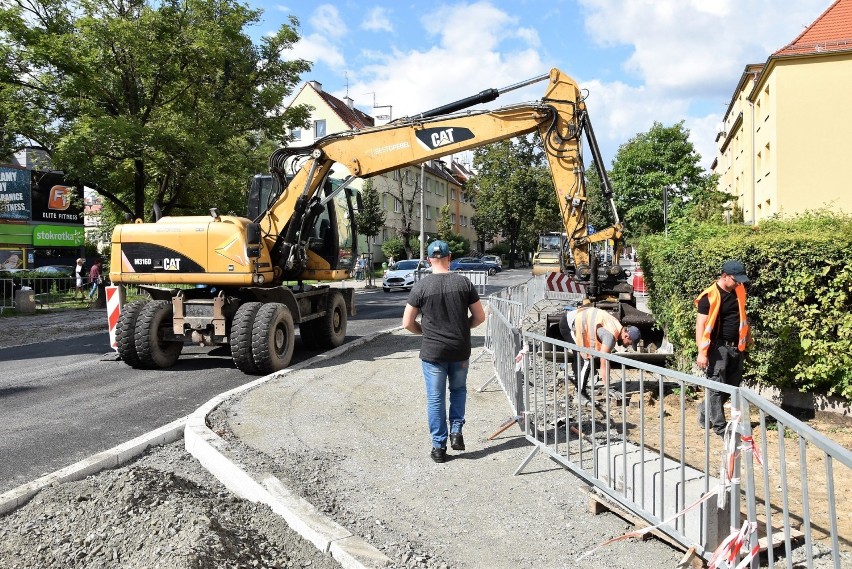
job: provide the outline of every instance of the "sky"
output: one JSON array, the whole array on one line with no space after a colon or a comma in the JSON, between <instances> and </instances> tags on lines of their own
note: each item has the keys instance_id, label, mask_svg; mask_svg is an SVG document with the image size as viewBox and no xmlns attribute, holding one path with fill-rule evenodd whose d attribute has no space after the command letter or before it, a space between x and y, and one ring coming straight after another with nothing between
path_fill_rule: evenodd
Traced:
<instances>
[{"instance_id":1,"label":"sky","mask_svg":"<svg viewBox=\"0 0 852 569\"><path fill-rule=\"evenodd\" d=\"M424 111L491 88L502 88L546 73L554 66L573 78L587 94L587 109L608 169L620 145L659 122L668 127L683 120L704 168L708 169L715 156L715 136L746 65L765 62L771 54L791 42L831 4L833 0L538 0L421 1L417 0L359 1L247 0L250 6L264 10L260 23L250 31L255 38L271 33L293 16L298 19L300 40L286 56L313 61L312 70L301 78L320 82L324 90L340 98L348 94L359 109L373 116L390 112L393 119ZM481 109L541 99L543 82L507 93Z\"/></svg>"}]
</instances>

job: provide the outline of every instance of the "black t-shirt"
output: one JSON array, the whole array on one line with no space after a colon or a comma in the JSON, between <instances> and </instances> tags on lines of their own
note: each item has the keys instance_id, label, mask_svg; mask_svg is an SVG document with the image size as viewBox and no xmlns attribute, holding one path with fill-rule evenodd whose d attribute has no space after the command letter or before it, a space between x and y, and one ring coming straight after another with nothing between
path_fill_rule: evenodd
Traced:
<instances>
[{"instance_id":1,"label":"black t-shirt","mask_svg":"<svg viewBox=\"0 0 852 569\"><path fill-rule=\"evenodd\" d=\"M716 341L738 341L739 335L739 306L735 291L727 292L717 285L716 286L720 295L721 303L719 312L717 317L717 321L714 325L711 340ZM698 301L697 310L699 314L709 315L710 303L706 294Z\"/></svg>"},{"instance_id":2,"label":"black t-shirt","mask_svg":"<svg viewBox=\"0 0 852 569\"><path fill-rule=\"evenodd\" d=\"M469 306L479 301L479 295L470 280L463 276L453 273L438 273L429 275L415 283L406 303L419 309L421 313L421 323L423 339L420 354L422 360L435 362L442 361L457 362L469 359L471 352L471 339L469 315Z\"/></svg>"}]
</instances>

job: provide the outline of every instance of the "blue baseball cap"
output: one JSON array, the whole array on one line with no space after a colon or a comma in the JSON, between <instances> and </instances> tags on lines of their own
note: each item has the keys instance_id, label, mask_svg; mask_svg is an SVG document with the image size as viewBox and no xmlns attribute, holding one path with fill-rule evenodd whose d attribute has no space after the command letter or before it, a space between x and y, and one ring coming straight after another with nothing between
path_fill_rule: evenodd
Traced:
<instances>
[{"instance_id":1,"label":"blue baseball cap","mask_svg":"<svg viewBox=\"0 0 852 569\"><path fill-rule=\"evenodd\" d=\"M440 240L436 240L429 244L427 250L427 257L432 258L441 258L446 257L450 255L450 249L448 244L444 241Z\"/></svg>"}]
</instances>

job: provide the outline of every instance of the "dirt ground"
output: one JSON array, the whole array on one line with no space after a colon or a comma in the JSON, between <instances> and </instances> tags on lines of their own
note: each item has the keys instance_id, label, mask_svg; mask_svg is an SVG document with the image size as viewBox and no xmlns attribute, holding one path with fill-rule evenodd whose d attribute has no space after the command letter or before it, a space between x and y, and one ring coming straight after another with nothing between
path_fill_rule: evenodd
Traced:
<instances>
[{"instance_id":1,"label":"dirt ground","mask_svg":"<svg viewBox=\"0 0 852 569\"><path fill-rule=\"evenodd\" d=\"M826 454L803 439L790 430L782 429L783 435L776 424L765 419L762 427L760 410L752 410L750 420L758 456L764 465L754 463L758 517L765 523L765 507L767 491L770 499L773 528L783 528L782 491L785 484L788 491L788 507L791 514L790 528L800 531L804 529L802 471L802 452L804 452L808 484L807 491L809 506L808 519L816 541L830 545L829 489L826 483ZM672 393L665 396L663 407L667 414L665 418L667 450L676 459L682 451L686 462L702 470L706 445L711 449L710 456L722 457L722 439L711 431L708 436L698 424L697 407L702 400L700 393L685 399L685 415L680 415L680 393ZM833 463L835 517L843 548L852 550L852 495L843 490L852 487L852 469ZM852 424L822 416L805 421L807 425L846 449L852 448ZM659 428L659 400L646 392L644 411L646 429L657 432ZM627 410L627 424L638 425L641 410L637 402ZM684 449L680 448L679 440L682 420L685 426ZM632 440L638 436L638 429L633 429L627 437ZM646 446L655 450L655 442L645 440ZM718 463L710 465L714 472L722 468ZM743 472L748 473L743 455ZM725 413L730 419L730 408Z\"/></svg>"}]
</instances>

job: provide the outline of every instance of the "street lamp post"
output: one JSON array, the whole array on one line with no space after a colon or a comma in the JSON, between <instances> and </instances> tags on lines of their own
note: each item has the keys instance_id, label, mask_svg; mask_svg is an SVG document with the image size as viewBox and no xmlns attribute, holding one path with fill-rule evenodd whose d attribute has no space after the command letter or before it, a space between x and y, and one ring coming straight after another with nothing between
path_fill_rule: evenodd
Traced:
<instances>
[{"instance_id":1,"label":"street lamp post","mask_svg":"<svg viewBox=\"0 0 852 569\"><path fill-rule=\"evenodd\" d=\"M421 194L420 199L420 234L419 239L420 245L419 258L422 262L425 258L425 242L424 223L424 205L425 183L425 162L421 163L420 190Z\"/></svg>"}]
</instances>

